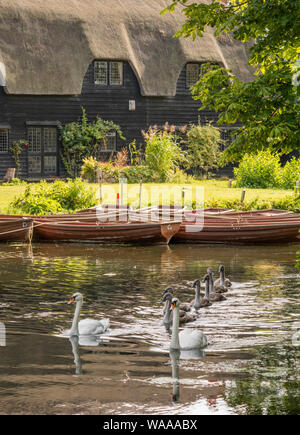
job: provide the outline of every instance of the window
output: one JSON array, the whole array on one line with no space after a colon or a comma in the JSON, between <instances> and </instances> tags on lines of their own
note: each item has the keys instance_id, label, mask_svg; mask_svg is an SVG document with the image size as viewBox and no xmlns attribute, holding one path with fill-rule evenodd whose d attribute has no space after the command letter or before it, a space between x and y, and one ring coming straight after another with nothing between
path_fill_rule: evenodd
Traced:
<instances>
[{"instance_id":1,"label":"window","mask_svg":"<svg viewBox=\"0 0 300 435\"><path fill-rule=\"evenodd\" d=\"M107 62L97 61L95 61L94 64L94 80L95 84L107 85L108 83L108 78L107 74L108 64Z\"/></svg>"},{"instance_id":2,"label":"window","mask_svg":"<svg viewBox=\"0 0 300 435\"><path fill-rule=\"evenodd\" d=\"M44 152L56 152L57 146L57 129L52 127L48 128L45 127L44 130Z\"/></svg>"},{"instance_id":3,"label":"window","mask_svg":"<svg viewBox=\"0 0 300 435\"><path fill-rule=\"evenodd\" d=\"M186 88L190 88L192 86L199 80L200 76L206 73L210 70L210 67L209 62L204 62L203 64L195 63L188 63L186 66ZM214 67L216 64L211 63L211 67Z\"/></svg>"},{"instance_id":4,"label":"window","mask_svg":"<svg viewBox=\"0 0 300 435\"><path fill-rule=\"evenodd\" d=\"M28 159L28 174L32 175L33 174L40 174L41 172L41 156L29 156Z\"/></svg>"},{"instance_id":5,"label":"window","mask_svg":"<svg viewBox=\"0 0 300 435\"><path fill-rule=\"evenodd\" d=\"M186 87L189 88L195 84L199 79L200 75L200 65L195 63L188 63L186 66Z\"/></svg>"},{"instance_id":6,"label":"window","mask_svg":"<svg viewBox=\"0 0 300 435\"><path fill-rule=\"evenodd\" d=\"M122 62L110 62L110 85L122 85L123 81L123 66Z\"/></svg>"},{"instance_id":7,"label":"window","mask_svg":"<svg viewBox=\"0 0 300 435\"><path fill-rule=\"evenodd\" d=\"M225 128L220 128L222 142L223 140L224 142L220 144L220 150L223 151L234 141L237 136L236 134L232 135L233 130L237 130L237 128L233 128L235 127L227 129Z\"/></svg>"},{"instance_id":8,"label":"window","mask_svg":"<svg viewBox=\"0 0 300 435\"><path fill-rule=\"evenodd\" d=\"M0 153L6 153L8 152L9 136L8 129L2 128L0 128Z\"/></svg>"},{"instance_id":9,"label":"window","mask_svg":"<svg viewBox=\"0 0 300 435\"><path fill-rule=\"evenodd\" d=\"M112 131L106 134L106 144L103 144L100 150L100 152L115 152L116 150L116 138L117 140L116 132L114 131Z\"/></svg>"},{"instance_id":10,"label":"window","mask_svg":"<svg viewBox=\"0 0 300 435\"><path fill-rule=\"evenodd\" d=\"M104 61L100 61L96 60L98 61L94 61L94 83L98 85L110 85L112 86L119 85L119 86L123 84L123 62L112 61L110 62Z\"/></svg>"},{"instance_id":11,"label":"window","mask_svg":"<svg viewBox=\"0 0 300 435\"><path fill-rule=\"evenodd\" d=\"M40 125L38 126L32 126L28 127L28 174L37 176L48 175L57 175L57 127L45 126Z\"/></svg>"},{"instance_id":12,"label":"window","mask_svg":"<svg viewBox=\"0 0 300 435\"><path fill-rule=\"evenodd\" d=\"M28 151L31 153L37 153L41 151L41 128L30 127L28 130L28 142L29 140L28 147Z\"/></svg>"}]
</instances>

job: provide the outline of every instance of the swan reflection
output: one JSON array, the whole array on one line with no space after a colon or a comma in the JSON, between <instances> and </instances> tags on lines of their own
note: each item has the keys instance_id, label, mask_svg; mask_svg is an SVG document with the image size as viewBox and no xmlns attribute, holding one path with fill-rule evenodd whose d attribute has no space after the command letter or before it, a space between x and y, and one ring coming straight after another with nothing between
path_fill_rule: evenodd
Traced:
<instances>
[{"instance_id":1,"label":"swan reflection","mask_svg":"<svg viewBox=\"0 0 300 435\"><path fill-rule=\"evenodd\" d=\"M173 349L169 351L172 369L172 380L173 386L172 397L172 401L176 402L179 401L180 393L179 367L179 359L202 359L205 355L205 351L200 349L183 350Z\"/></svg>"},{"instance_id":2,"label":"swan reflection","mask_svg":"<svg viewBox=\"0 0 300 435\"><path fill-rule=\"evenodd\" d=\"M180 387L179 378L179 367L180 351L178 350L170 350L170 356L172 368L172 377L173 387L172 400L176 403L179 399L180 393L179 389L180 391L179 385Z\"/></svg>"},{"instance_id":3,"label":"swan reflection","mask_svg":"<svg viewBox=\"0 0 300 435\"><path fill-rule=\"evenodd\" d=\"M76 375L81 375L82 373L82 368L81 359L79 353L79 340L78 336L70 336L69 339L71 343L72 347L72 351L74 356L74 362L76 367L75 372Z\"/></svg>"}]
</instances>

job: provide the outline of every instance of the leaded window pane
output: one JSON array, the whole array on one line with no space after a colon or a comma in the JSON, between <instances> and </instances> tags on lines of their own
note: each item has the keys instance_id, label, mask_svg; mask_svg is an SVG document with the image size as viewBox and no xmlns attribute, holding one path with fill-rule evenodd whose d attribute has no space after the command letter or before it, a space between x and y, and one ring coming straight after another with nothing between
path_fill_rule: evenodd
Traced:
<instances>
[{"instance_id":1,"label":"leaded window pane","mask_svg":"<svg viewBox=\"0 0 300 435\"><path fill-rule=\"evenodd\" d=\"M110 85L122 85L123 81L123 63L121 62L110 62Z\"/></svg>"},{"instance_id":2,"label":"leaded window pane","mask_svg":"<svg viewBox=\"0 0 300 435\"><path fill-rule=\"evenodd\" d=\"M7 153L8 151L8 129L0 129L0 153Z\"/></svg>"},{"instance_id":3,"label":"leaded window pane","mask_svg":"<svg viewBox=\"0 0 300 435\"><path fill-rule=\"evenodd\" d=\"M56 152L57 148L57 129L52 127L46 128L44 128L44 152Z\"/></svg>"},{"instance_id":4,"label":"leaded window pane","mask_svg":"<svg viewBox=\"0 0 300 435\"><path fill-rule=\"evenodd\" d=\"M36 153L41 152L41 136L42 138L41 132L41 128L34 127L30 127L28 130L28 149L29 153Z\"/></svg>"},{"instance_id":5,"label":"leaded window pane","mask_svg":"<svg viewBox=\"0 0 300 435\"><path fill-rule=\"evenodd\" d=\"M189 88L195 84L199 79L200 70L199 65L199 64L192 63L188 63L186 66L186 87Z\"/></svg>"},{"instance_id":6,"label":"leaded window pane","mask_svg":"<svg viewBox=\"0 0 300 435\"><path fill-rule=\"evenodd\" d=\"M116 134L115 130L110 132L106 134L105 144L103 144L100 151L103 152L112 152L116 151Z\"/></svg>"},{"instance_id":7,"label":"leaded window pane","mask_svg":"<svg viewBox=\"0 0 300 435\"><path fill-rule=\"evenodd\" d=\"M40 174L41 172L41 156L29 156L28 159L28 173L31 174Z\"/></svg>"},{"instance_id":8,"label":"leaded window pane","mask_svg":"<svg viewBox=\"0 0 300 435\"><path fill-rule=\"evenodd\" d=\"M108 78L107 69L108 65L107 62L99 61L95 61L94 64L94 80L95 84L107 85L108 83Z\"/></svg>"},{"instance_id":9,"label":"leaded window pane","mask_svg":"<svg viewBox=\"0 0 300 435\"><path fill-rule=\"evenodd\" d=\"M55 156L44 156L44 170L45 174L56 174L57 164L57 157Z\"/></svg>"}]
</instances>

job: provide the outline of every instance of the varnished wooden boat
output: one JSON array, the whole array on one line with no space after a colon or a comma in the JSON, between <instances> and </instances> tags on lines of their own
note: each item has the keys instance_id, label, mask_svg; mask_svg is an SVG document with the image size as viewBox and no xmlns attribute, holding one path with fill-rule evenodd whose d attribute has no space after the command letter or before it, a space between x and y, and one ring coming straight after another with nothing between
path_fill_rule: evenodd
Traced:
<instances>
[{"instance_id":1,"label":"varnished wooden boat","mask_svg":"<svg viewBox=\"0 0 300 435\"><path fill-rule=\"evenodd\" d=\"M203 228L202 225L182 223L178 232L173 239L174 242L185 243L225 243L236 244L255 243L300 242L300 221L296 222L267 222L250 222L242 224L227 224L223 225L217 222L211 223L204 223Z\"/></svg>"},{"instance_id":2,"label":"varnished wooden boat","mask_svg":"<svg viewBox=\"0 0 300 435\"><path fill-rule=\"evenodd\" d=\"M16 217L16 218L7 219L5 218L0 218L0 242L13 242L17 241L24 242L31 240L33 228L33 219Z\"/></svg>"},{"instance_id":3,"label":"varnished wooden boat","mask_svg":"<svg viewBox=\"0 0 300 435\"><path fill-rule=\"evenodd\" d=\"M73 242L108 243L124 243L147 244L168 244L171 239L179 230L180 226L180 222L171 222L125 223L115 222L107 224L103 223L97 224L93 223L48 221L44 219L35 219L34 224L35 239L39 240Z\"/></svg>"}]
</instances>

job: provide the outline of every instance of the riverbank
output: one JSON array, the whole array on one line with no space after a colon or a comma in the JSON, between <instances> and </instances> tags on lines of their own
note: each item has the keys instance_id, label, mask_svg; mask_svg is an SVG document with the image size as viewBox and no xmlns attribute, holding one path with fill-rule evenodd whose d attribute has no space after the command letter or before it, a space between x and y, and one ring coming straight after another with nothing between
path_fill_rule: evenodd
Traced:
<instances>
[{"instance_id":1,"label":"riverbank","mask_svg":"<svg viewBox=\"0 0 300 435\"><path fill-rule=\"evenodd\" d=\"M269 189L245 189L245 196L243 202L241 202L243 188L228 187L228 180L204 180L190 184L168 184L148 183L142 185L141 206L144 207L160 203L165 204L174 204L181 205L182 201L182 190L184 187L184 200L186 204L201 206L201 202L204 201L205 207L219 207L243 209L282 208L292 209L298 211L299 196L296 201L295 193L291 190ZM21 185L12 185L0 186L0 213L6 213L11 212L10 207L11 202L17 197L21 196L25 193L26 183ZM124 201L133 206L139 207L140 184L129 184L123 186L123 194ZM102 199L104 203L115 203L118 193L122 196L122 192L119 184L102 184ZM100 201L100 193L98 184L86 184L95 187L95 194Z\"/></svg>"}]
</instances>

